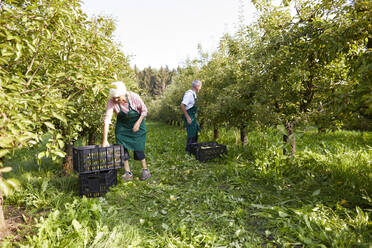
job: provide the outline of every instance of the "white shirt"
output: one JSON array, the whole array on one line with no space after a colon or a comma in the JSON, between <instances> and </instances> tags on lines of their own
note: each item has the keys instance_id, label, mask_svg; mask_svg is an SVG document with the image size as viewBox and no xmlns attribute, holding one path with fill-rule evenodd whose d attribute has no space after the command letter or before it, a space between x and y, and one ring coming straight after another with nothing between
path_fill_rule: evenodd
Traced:
<instances>
[{"instance_id":1,"label":"white shirt","mask_svg":"<svg viewBox=\"0 0 372 248\"><path fill-rule=\"evenodd\" d=\"M193 90L189 90L187 91L186 91L183 97L182 104L184 104L186 109L187 110L193 107L195 103L195 99L197 98L196 94Z\"/></svg>"}]
</instances>

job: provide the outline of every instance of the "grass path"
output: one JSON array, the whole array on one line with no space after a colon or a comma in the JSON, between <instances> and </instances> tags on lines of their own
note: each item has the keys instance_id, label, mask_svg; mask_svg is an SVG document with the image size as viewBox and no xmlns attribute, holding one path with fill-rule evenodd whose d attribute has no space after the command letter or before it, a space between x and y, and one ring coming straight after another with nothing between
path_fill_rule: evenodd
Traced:
<instances>
[{"instance_id":1,"label":"grass path","mask_svg":"<svg viewBox=\"0 0 372 248\"><path fill-rule=\"evenodd\" d=\"M10 238L2 243L4 247L24 245L32 247L131 247L369 247L372 239L371 206L372 171L371 166L371 135L352 132L342 132L314 137L313 133L306 134L299 142L298 157L293 159L281 155L280 138L273 129L264 133L254 132L249 134L250 144L243 149L235 143L235 134L231 131L221 133L220 143L228 144L228 154L224 158L202 163L184 152L185 134L181 129L154 122L148 122L146 154L152 177L146 182L137 181L141 171L139 162L129 161L136 179L125 184L121 181L102 198L88 199L78 197L78 176L62 177L59 164L44 160L42 168L38 168L30 157L31 150L20 152L6 162L15 167L14 175L19 178L24 186L22 191L6 199L5 205L25 208L25 217L31 220L25 224L34 228L22 230L25 237L19 244ZM201 136L200 141L210 141L211 134L205 131Z\"/></svg>"}]
</instances>

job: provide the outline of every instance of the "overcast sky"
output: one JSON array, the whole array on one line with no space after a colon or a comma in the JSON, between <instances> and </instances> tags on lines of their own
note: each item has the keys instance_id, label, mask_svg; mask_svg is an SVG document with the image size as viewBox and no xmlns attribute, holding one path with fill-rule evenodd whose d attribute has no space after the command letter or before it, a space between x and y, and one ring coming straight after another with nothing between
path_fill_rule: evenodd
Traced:
<instances>
[{"instance_id":1,"label":"overcast sky","mask_svg":"<svg viewBox=\"0 0 372 248\"><path fill-rule=\"evenodd\" d=\"M115 33L115 39L121 43L123 52L127 55L131 55L131 65L142 69L149 66L156 68L167 65L171 68L175 68L188 58L192 59L197 57L198 52L197 48L198 44L202 45L203 50L208 51L213 51L217 47L219 40L224 33L234 33L239 23L239 16L244 16L244 23L252 22L255 11L249 0L128 0L83 0L83 10L91 17L95 15L101 15L110 16L117 20L117 29Z\"/></svg>"}]
</instances>

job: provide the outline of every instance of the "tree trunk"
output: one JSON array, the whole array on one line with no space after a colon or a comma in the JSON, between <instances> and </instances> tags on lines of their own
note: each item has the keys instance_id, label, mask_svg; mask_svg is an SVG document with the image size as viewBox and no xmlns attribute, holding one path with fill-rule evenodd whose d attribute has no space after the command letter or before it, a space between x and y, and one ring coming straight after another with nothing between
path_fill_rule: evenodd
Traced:
<instances>
[{"instance_id":1,"label":"tree trunk","mask_svg":"<svg viewBox=\"0 0 372 248\"><path fill-rule=\"evenodd\" d=\"M0 191L0 232L5 232L6 228L6 224L4 216L3 207L3 196L1 190ZM0 174L0 179L2 176L0 172Z\"/></svg>"},{"instance_id":2,"label":"tree trunk","mask_svg":"<svg viewBox=\"0 0 372 248\"><path fill-rule=\"evenodd\" d=\"M7 228L4 215L3 208L3 196L1 190L0 191L0 233L4 233ZM0 167L2 167L5 159L5 157L1 157L0 160ZM0 173L0 179L2 179L2 173ZM1 238L1 234L0 236Z\"/></svg>"},{"instance_id":3,"label":"tree trunk","mask_svg":"<svg viewBox=\"0 0 372 248\"><path fill-rule=\"evenodd\" d=\"M318 127L318 134L325 133L326 129L323 127Z\"/></svg>"},{"instance_id":4,"label":"tree trunk","mask_svg":"<svg viewBox=\"0 0 372 248\"><path fill-rule=\"evenodd\" d=\"M296 151L296 142L295 137L294 135L291 141L291 156L294 157L295 157Z\"/></svg>"},{"instance_id":5,"label":"tree trunk","mask_svg":"<svg viewBox=\"0 0 372 248\"><path fill-rule=\"evenodd\" d=\"M296 152L296 145L295 136L290 137L293 133L293 126L292 124L288 124L284 126L286 127L286 129L288 132L288 138L291 137L291 139L289 139L289 141L291 144L291 156L294 157Z\"/></svg>"},{"instance_id":6,"label":"tree trunk","mask_svg":"<svg viewBox=\"0 0 372 248\"><path fill-rule=\"evenodd\" d=\"M63 161L63 168L66 175L70 175L72 173L73 167L72 161L73 151L72 152L73 145L71 144L66 144L65 150L66 154L66 155Z\"/></svg>"},{"instance_id":7,"label":"tree trunk","mask_svg":"<svg viewBox=\"0 0 372 248\"><path fill-rule=\"evenodd\" d=\"M218 128L214 128L214 140L217 140L219 137L219 129Z\"/></svg>"},{"instance_id":8,"label":"tree trunk","mask_svg":"<svg viewBox=\"0 0 372 248\"><path fill-rule=\"evenodd\" d=\"M93 132L89 132L88 137L88 145L95 145L95 136Z\"/></svg>"},{"instance_id":9,"label":"tree trunk","mask_svg":"<svg viewBox=\"0 0 372 248\"><path fill-rule=\"evenodd\" d=\"M246 128L244 125L243 128L242 126L240 130L241 144L244 146L248 144L248 139L247 135Z\"/></svg>"},{"instance_id":10,"label":"tree trunk","mask_svg":"<svg viewBox=\"0 0 372 248\"><path fill-rule=\"evenodd\" d=\"M287 135L283 135L283 140L284 144L287 144L288 142L288 136ZM285 145L283 148L283 155L286 155L287 153Z\"/></svg>"}]
</instances>

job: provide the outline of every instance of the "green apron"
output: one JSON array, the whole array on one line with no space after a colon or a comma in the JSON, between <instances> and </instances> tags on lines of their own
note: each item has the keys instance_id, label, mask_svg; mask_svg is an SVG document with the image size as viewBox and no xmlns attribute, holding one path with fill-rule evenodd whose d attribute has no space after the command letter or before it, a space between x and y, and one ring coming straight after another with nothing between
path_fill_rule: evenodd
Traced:
<instances>
[{"instance_id":1,"label":"green apron","mask_svg":"<svg viewBox=\"0 0 372 248\"><path fill-rule=\"evenodd\" d=\"M187 110L187 112L190 117L192 121L191 125L190 123L189 125L186 118L184 114L183 116L187 132L187 137L190 138L191 138L197 135L197 132L200 131L200 127L197 121L196 116L197 108L196 104L197 100L194 95L194 102L195 100L194 106Z\"/></svg>"},{"instance_id":2,"label":"green apron","mask_svg":"<svg viewBox=\"0 0 372 248\"><path fill-rule=\"evenodd\" d=\"M117 144L122 145L129 150L140 151L145 151L146 134L145 119L141 122L139 130L136 132L132 131L133 127L136 122L140 117L139 113L132 109L127 94L126 96L129 110L126 115L122 110L120 104L119 105L120 111L117 116L115 131L116 140Z\"/></svg>"}]
</instances>

